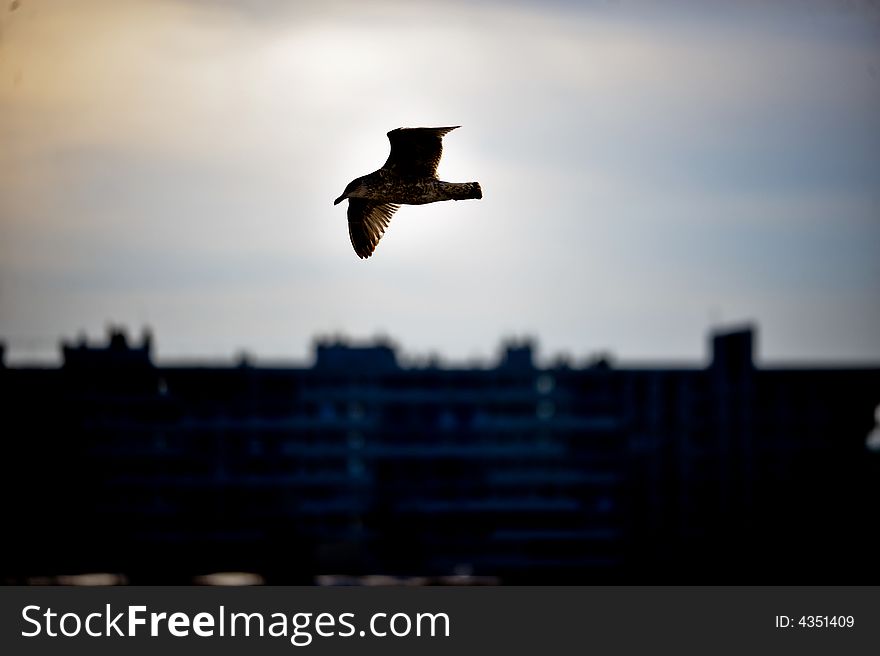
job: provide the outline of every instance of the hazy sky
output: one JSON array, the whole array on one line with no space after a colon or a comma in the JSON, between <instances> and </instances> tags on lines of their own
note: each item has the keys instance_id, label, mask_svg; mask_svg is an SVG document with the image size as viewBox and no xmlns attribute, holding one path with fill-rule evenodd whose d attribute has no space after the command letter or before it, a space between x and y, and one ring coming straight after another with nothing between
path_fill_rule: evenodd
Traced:
<instances>
[{"instance_id":1,"label":"hazy sky","mask_svg":"<svg viewBox=\"0 0 880 656\"><path fill-rule=\"evenodd\" d=\"M880 360L880 10L876 3L418 2L214 2L191 0L21 0L15 9L4 1L0 23L0 339L7 342L7 361L56 355L60 338L102 338L108 322L153 329L159 358L234 356L243 349L260 358L306 358L315 335L339 332L360 339L386 333L411 354L441 353L453 360L493 357L502 336L533 335L545 356L565 351L578 359L604 349L621 359L702 359L709 326L756 322L763 360ZM371 259L358 260L348 239L344 204L331 205L351 179L380 167L389 152L385 132L397 126L464 126L446 137L440 176L450 181L481 181L484 200L401 208Z\"/></svg>"}]
</instances>

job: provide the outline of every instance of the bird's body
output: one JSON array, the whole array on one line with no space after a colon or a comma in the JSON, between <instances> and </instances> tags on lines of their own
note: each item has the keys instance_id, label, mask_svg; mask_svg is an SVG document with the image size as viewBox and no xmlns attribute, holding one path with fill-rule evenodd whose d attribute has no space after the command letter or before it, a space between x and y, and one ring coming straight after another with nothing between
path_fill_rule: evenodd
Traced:
<instances>
[{"instance_id":1,"label":"bird's body","mask_svg":"<svg viewBox=\"0 0 880 656\"><path fill-rule=\"evenodd\" d=\"M390 131L387 135L391 144L391 153L381 169L352 181L334 204L349 198L348 220L351 242L359 257L366 258L372 254L391 217L401 204L417 205L448 200L481 199L482 193L479 182L453 183L438 180L436 171L442 152L442 136L459 126L435 128L400 128Z\"/></svg>"},{"instance_id":2,"label":"bird's body","mask_svg":"<svg viewBox=\"0 0 880 656\"><path fill-rule=\"evenodd\" d=\"M399 176L384 168L358 179L362 181L355 192L357 196L351 195L347 197L399 204L418 205L447 200L457 200L482 197L479 183L453 183L441 181L435 177L409 178Z\"/></svg>"}]
</instances>

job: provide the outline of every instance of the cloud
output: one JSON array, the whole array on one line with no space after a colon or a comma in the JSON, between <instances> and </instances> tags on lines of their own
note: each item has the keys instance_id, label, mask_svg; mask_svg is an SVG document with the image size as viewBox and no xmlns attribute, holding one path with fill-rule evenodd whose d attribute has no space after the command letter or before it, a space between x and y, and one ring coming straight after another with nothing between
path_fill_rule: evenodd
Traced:
<instances>
[{"instance_id":1,"label":"cloud","mask_svg":"<svg viewBox=\"0 0 880 656\"><path fill-rule=\"evenodd\" d=\"M699 355L702 331L712 308L768 325L775 354L880 358L880 318L864 309L877 294L880 82L874 24L831 10L784 14L755 7L747 11L659 12L627 3L583 7L562 3L324 3L85 0L77 4L29 1L0 24L0 278L0 335L64 334L100 328L107 319L154 323L161 353L228 352L244 346L272 356L306 348L315 330L388 331L409 348L438 348L454 356L489 349L502 332L534 331L554 349L591 350L597 344L626 355ZM349 180L380 166L387 153L386 131L400 125L463 124L448 137L440 173L448 180L480 180L486 193L481 201L401 209L372 260L362 263L350 252L343 209L330 204ZM837 329L817 327L831 312Z\"/></svg>"}]
</instances>

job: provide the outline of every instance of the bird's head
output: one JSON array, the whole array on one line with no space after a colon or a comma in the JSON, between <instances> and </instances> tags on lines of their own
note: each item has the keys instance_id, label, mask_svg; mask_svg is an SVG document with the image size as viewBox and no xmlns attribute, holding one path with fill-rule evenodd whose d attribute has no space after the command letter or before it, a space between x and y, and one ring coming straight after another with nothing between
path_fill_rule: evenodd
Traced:
<instances>
[{"instance_id":1,"label":"bird's head","mask_svg":"<svg viewBox=\"0 0 880 656\"><path fill-rule=\"evenodd\" d=\"M365 177L361 177L354 180L347 185L342 195L334 201L334 206L347 198L359 197L366 193L367 193L364 182Z\"/></svg>"}]
</instances>

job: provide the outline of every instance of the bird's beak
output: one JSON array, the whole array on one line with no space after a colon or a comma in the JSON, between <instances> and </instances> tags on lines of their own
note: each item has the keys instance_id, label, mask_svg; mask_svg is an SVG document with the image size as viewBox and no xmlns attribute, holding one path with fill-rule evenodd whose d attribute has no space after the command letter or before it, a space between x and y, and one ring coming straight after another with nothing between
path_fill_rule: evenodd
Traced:
<instances>
[{"instance_id":1,"label":"bird's beak","mask_svg":"<svg viewBox=\"0 0 880 656\"><path fill-rule=\"evenodd\" d=\"M334 205L336 205L340 203L341 201L345 199L345 195L342 195L334 201Z\"/></svg>"}]
</instances>

